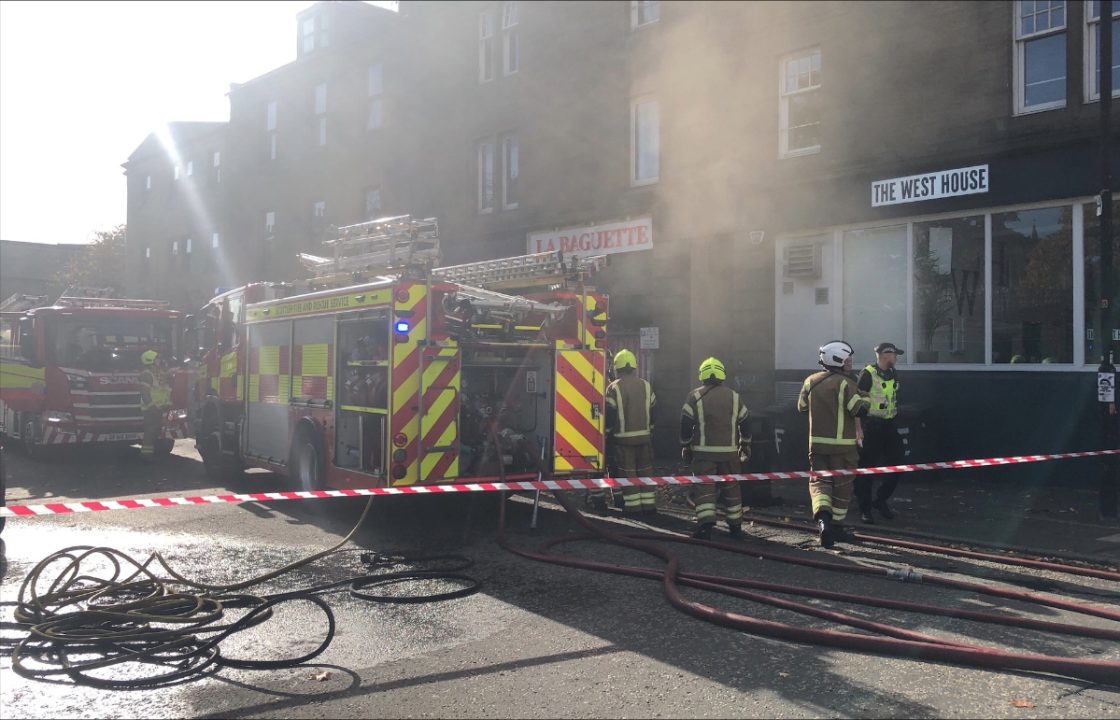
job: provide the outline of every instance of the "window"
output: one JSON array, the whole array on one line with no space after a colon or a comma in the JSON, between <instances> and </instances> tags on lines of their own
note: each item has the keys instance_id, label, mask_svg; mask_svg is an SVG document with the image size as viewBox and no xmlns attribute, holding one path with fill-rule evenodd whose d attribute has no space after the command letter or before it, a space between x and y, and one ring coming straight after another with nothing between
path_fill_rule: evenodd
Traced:
<instances>
[{"instance_id":1,"label":"window","mask_svg":"<svg viewBox=\"0 0 1120 720\"><path fill-rule=\"evenodd\" d=\"M216 151L213 153L212 166L212 174L213 180L216 184L220 184L221 180L220 151Z\"/></svg>"},{"instance_id":2,"label":"window","mask_svg":"<svg viewBox=\"0 0 1120 720\"><path fill-rule=\"evenodd\" d=\"M179 252L179 240L173 240L171 246L171 253L173 256L177 256Z\"/></svg>"},{"instance_id":3,"label":"window","mask_svg":"<svg viewBox=\"0 0 1120 720\"><path fill-rule=\"evenodd\" d=\"M301 44L301 54L306 54L314 51L315 47L316 33L316 17L306 18L302 23Z\"/></svg>"},{"instance_id":4,"label":"window","mask_svg":"<svg viewBox=\"0 0 1120 720\"><path fill-rule=\"evenodd\" d=\"M1020 0L1015 3L1015 99L1017 114L1064 107L1066 95L1066 6L1064 0Z\"/></svg>"},{"instance_id":5,"label":"window","mask_svg":"<svg viewBox=\"0 0 1120 720\"><path fill-rule=\"evenodd\" d=\"M1084 274L1084 305L1085 315L1084 338L1085 352L1084 359L1086 363L1095 364L1100 361L1103 348L1107 347L1107 337L1102 344L1100 336L1100 323L1102 292L1101 283L1101 268L1100 219L1097 215L1095 201L1084 204L1082 211L1083 222ZM1113 250L1112 276L1115 284L1120 277L1120 253ZM1115 309L1119 292L1110 299L1114 327L1120 326ZM1120 195L1114 195L1113 204L1113 219L1120 218Z\"/></svg>"},{"instance_id":6,"label":"window","mask_svg":"<svg viewBox=\"0 0 1120 720\"><path fill-rule=\"evenodd\" d=\"M145 177L145 190L151 190L151 176L149 175Z\"/></svg>"},{"instance_id":7,"label":"window","mask_svg":"<svg viewBox=\"0 0 1120 720\"><path fill-rule=\"evenodd\" d=\"M879 342L895 337L905 339L907 329L908 237L906 224L885 227L847 231L843 235L842 245L843 297L843 336L854 348L857 369L874 359L871 349Z\"/></svg>"},{"instance_id":8,"label":"window","mask_svg":"<svg viewBox=\"0 0 1120 720\"><path fill-rule=\"evenodd\" d=\"M327 119L325 115L327 106L327 86L324 82L315 87L315 95L314 106L315 112L319 117L318 124L319 146L326 146Z\"/></svg>"},{"instance_id":9,"label":"window","mask_svg":"<svg viewBox=\"0 0 1120 720\"><path fill-rule=\"evenodd\" d=\"M486 10L479 15L479 83L490 82L493 78L494 44L493 36L494 32L494 19L492 10Z\"/></svg>"},{"instance_id":10,"label":"window","mask_svg":"<svg viewBox=\"0 0 1120 720\"><path fill-rule=\"evenodd\" d=\"M382 208L381 192L380 188L368 188L365 193L364 216L366 220L373 220L380 216Z\"/></svg>"},{"instance_id":11,"label":"window","mask_svg":"<svg viewBox=\"0 0 1120 720\"><path fill-rule=\"evenodd\" d=\"M186 174L188 177L193 176L193 161L188 161L186 168Z\"/></svg>"},{"instance_id":12,"label":"window","mask_svg":"<svg viewBox=\"0 0 1120 720\"><path fill-rule=\"evenodd\" d=\"M376 129L381 127L383 122L383 66L380 62L369 66L367 78L369 109L367 120L367 129Z\"/></svg>"},{"instance_id":13,"label":"window","mask_svg":"<svg viewBox=\"0 0 1120 720\"><path fill-rule=\"evenodd\" d=\"M179 181L181 173L181 169L179 165L175 165L174 170L173 177L174 175L174 180Z\"/></svg>"},{"instance_id":14,"label":"window","mask_svg":"<svg viewBox=\"0 0 1120 720\"><path fill-rule=\"evenodd\" d=\"M821 115L820 98L821 74L821 55L819 47L795 54L784 59L780 65L779 148L781 158L819 152Z\"/></svg>"},{"instance_id":15,"label":"window","mask_svg":"<svg viewBox=\"0 0 1120 720\"><path fill-rule=\"evenodd\" d=\"M265 228L267 236L272 236L275 228L275 211L269 211L265 213Z\"/></svg>"},{"instance_id":16,"label":"window","mask_svg":"<svg viewBox=\"0 0 1120 720\"><path fill-rule=\"evenodd\" d=\"M642 185L656 182L659 177L659 108L656 98L644 98L633 101L631 109L631 185Z\"/></svg>"},{"instance_id":17,"label":"window","mask_svg":"<svg viewBox=\"0 0 1120 720\"><path fill-rule=\"evenodd\" d=\"M502 205L504 209L514 209L518 207L519 148L518 137L514 134L505 134L501 140L503 173L502 196Z\"/></svg>"},{"instance_id":18,"label":"window","mask_svg":"<svg viewBox=\"0 0 1120 720\"><path fill-rule=\"evenodd\" d=\"M151 246L144 246L144 254L143 256L145 261L150 260L151 256Z\"/></svg>"},{"instance_id":19,"label":"window","mask_svg":"<svg viewBox=\"0 0 1120 720\"><path fill-rule=\"evenodd\" d=\"M326 139L327 125L327 121L326 117L320 117L319 120L319 133L318 131L319 139L318 141L320 146L325 146L327 141Z\"/></svg>"},{"instance_id":20,"label":"window","mask_svg":"<svg viewBox=\"0 0 1120 720\"><path fill-rule=\"evenodd\" d=\"M1086 43L1087 67L1085 77L1086 90L1085 95L1087 101L1095 101L1100 99L1100 48L1101 12L1099 0L1091 0L1086 7ZM1114 0L1111 26L1112 42L1112 93L1114 97L1120 96L1120 2Z\"/></svg>"},{"instance_id":21,"label":"window","mask_svg":"<svg viewBox=\"0 0 1120 720\"><path fill-rule=\"evenodd\" d=\"M266 131L275 131L277 128L277 101L272 101L268 103L266 113Z\"/></svg>"},{"instance_id":22,"label":"window","mask_svg":"<svg viewBox=\"0 0 1120 720\"><path fill-rule=\"evenodd\" d=\"M478 170L478 213L489 213L493 211L494 205L494 143L492 139L487 139L479 142L477 146Z\"/></svg>"},{"instance_id":23,"label":"window","mask_svg":"<svg viewBox=\"0 0 1120 720\"><path fill-rule=\"evenodd\" d=\"M213 232L211 242L211 249L219 249L220 245L220 234L217 232Z\"/></svg>"},{"instance_id":24,"label":"window","mask_svg":"<svg viewBox=\"0 0 1120 720\"><path fill-rule=\"evenodd\" d=\"M277 133L273 132L274 133L270 133L270 160L277 160L277 145L278 147Z\"/></svg>"},{"instance_id":25,"label":"window","mask_svg":"<svg viewBox=\"0 0 1120 720\"><path fill-rule=\"evenodd\" d=\"M913 265L913 314L915 347L911 363L985 363L985 328L986 299L985 290L985 224L983 216L969 216L914 224Z\"/></svg>"},{"instance_id":26,"label":"window","mask_svg":"<svg viewBox=\"0 0 1120 720\"><path fill-rule=\"evenodd\" d=\"M220 167L220 151L215 151L213 154L212 167L216 168Z\"/></svg>"},{"instance_id":27,"label":"window","mask_svg":"<svg viewBox=\"0 0 1120 720\"><path fill-rule=\"evenodd\" d=\"M1009 363L1071 363L1073 351L1072 260L1072 207L1066 206L992 214L992 362L996 364Z\"/></svg>"},{"instance_id":28,"label":"window","mask_svg":"<svg viewBox=\"0 0 1120 720\"><path fill-rule=\"evenodd\" d=\"M313 206L313 218L325 218L325 209L326 205L325 201L316 201Z\"/></svg>"},{"instance_id":29,"label":"window","mask_svg":"<svg viewBox=\"0 0 1120 720\"><path fill-rule=\"evenodd\" d=\"M631 25L632 29L657 22L659 20L660 4L659 0L631 0Z\"/></svg>"},{"instance_id":30,"label":"window","mask_svg":"<svg viewBox=\"0 0 1120 720\"><path fill-rule=\"evenodd\" d=\"M185 242L185 253L189 255L192 251L192 239L188 237Z\"/></svg>"},{"instance_id":31,"label":"window","mask_svg":"<svg viewBox=\"0 0 1120 720\"><path fill-rule=\"evenodd\" d=\"M509 75L517 72L519 68L519 45L518 22L518 3L514 1L503 2L502 27L503 51L503 75Z\"/></svg>"}]
</instances>

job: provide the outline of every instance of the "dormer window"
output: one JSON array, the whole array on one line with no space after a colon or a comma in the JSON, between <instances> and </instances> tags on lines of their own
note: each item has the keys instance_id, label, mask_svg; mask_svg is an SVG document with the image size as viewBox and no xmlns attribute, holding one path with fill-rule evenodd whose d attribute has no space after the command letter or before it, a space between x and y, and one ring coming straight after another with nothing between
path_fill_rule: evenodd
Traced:
<instances>
[{"instance_id":1,"label":"dormer window","mask_svg":"<svg viewBox=\"0 0 1120 720\"><path fill-rule=\"evenodd\" d=\"M317 48L322 49L329 46L329 14L322 12L318 14L306 17L300 21L300 55L305 55L312 52Z\"/></svg>"}]
</instances>

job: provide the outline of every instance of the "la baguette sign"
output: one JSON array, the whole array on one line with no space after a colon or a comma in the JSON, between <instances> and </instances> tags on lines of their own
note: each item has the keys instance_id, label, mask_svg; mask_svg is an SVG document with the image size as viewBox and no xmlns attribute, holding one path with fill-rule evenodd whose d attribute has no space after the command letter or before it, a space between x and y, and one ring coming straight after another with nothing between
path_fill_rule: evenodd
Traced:
<instances>
[{"instance_id":1,"label":"la baguette sign","mask_svg":"<svg viewBox=\"0 0 1120 720\"><path fill-rule=\"evenodd\" d=\"M984 165L960 168L898 178L875 181L871 183L871 193L872 207L909 203L988 192L989 186L989 166Z\"/></svg>"},{"instance_id":2,"label":"la baguette sign","mask_svg":"<svg viewBox=\"0 0 1120 720\"><path fill-rule=\"evenodd\" d=\"M591 256L631 252L652 249L653 245L652 218L648 216L625 221L589 226L584 226L551 231L529 232L527 240L527 251L531 254L535 253L561 251L565 256Z\"/></svg>"}]
</instances>

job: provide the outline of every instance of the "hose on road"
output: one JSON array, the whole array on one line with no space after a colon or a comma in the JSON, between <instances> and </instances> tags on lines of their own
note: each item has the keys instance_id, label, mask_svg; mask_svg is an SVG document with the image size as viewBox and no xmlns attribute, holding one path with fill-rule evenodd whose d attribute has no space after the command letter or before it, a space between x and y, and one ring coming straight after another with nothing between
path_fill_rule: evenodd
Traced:
<instances>
[{"instance_id":1,"label":"hose on road","mask_svg":"<svg viewBox=\"0 0 1120 720\"><path fill-rule=\"evenodd\" d=\"M75 545L51 554L38 563L22 581L17 601L0 603L13 608L14 622L0 622L0 646L11 650L13 671L26 678L80 684L106 689L131 689L160 687L201 678L224 667L261 670L292 667L315 659L329 647L336 633L336 615L321 595L348 587L351 598L380 603L425 603L463 597L477 592L481 583L462 572L474 563L461 555L411 556L362 553L361 562L375 572L284 592L251 594L244 590L283 576L342 550L365 522L373 502L372 496L354 527L342 540L329 548L253 578L228 584L212 584L186 578L157 551L142 560L114 548ZM223 643L276 617L278 606L303 603L319 613L325 622L322 638L312 649L297 655L270 659L238 657L221 652ZM451 590L419 595L370 591L416 581L453 585ZM282 625L298 647L304 647L313 621L302 618L297 625ZM438 568L422 569L424 563L440 563ZM384 570L402 565L415 567L396 571ZM234 611L245 611L233 620Z\"/></svg>"}]
</instances>

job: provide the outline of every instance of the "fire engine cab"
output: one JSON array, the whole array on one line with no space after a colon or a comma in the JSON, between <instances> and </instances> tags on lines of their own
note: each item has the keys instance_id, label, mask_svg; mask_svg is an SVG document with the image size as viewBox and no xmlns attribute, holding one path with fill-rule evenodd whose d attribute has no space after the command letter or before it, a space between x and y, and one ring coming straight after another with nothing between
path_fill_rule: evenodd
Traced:
<instances>
[{"instance_id":1,"label":"fire engine cab","mask_svg":"<svg viewBox=\"0 0 1120 720\"><path fill-rule=\"evenodd\" d=\"M290 284L255 283L217 297L200 313L204 351L197 389L197 443L209 473L227 480L246 466L261 467L297 479L304 488L394 486L496 478L531 479L545 469L556 476L586 477L604 474L604 409L608 299L586 283L605 258L564 258L555 252L441 268L437 221L401 216L341 228L327 244L335 256L300 255L301 262L312 272L308 292L294 294Z\"/></svg>"}]
</instances>

